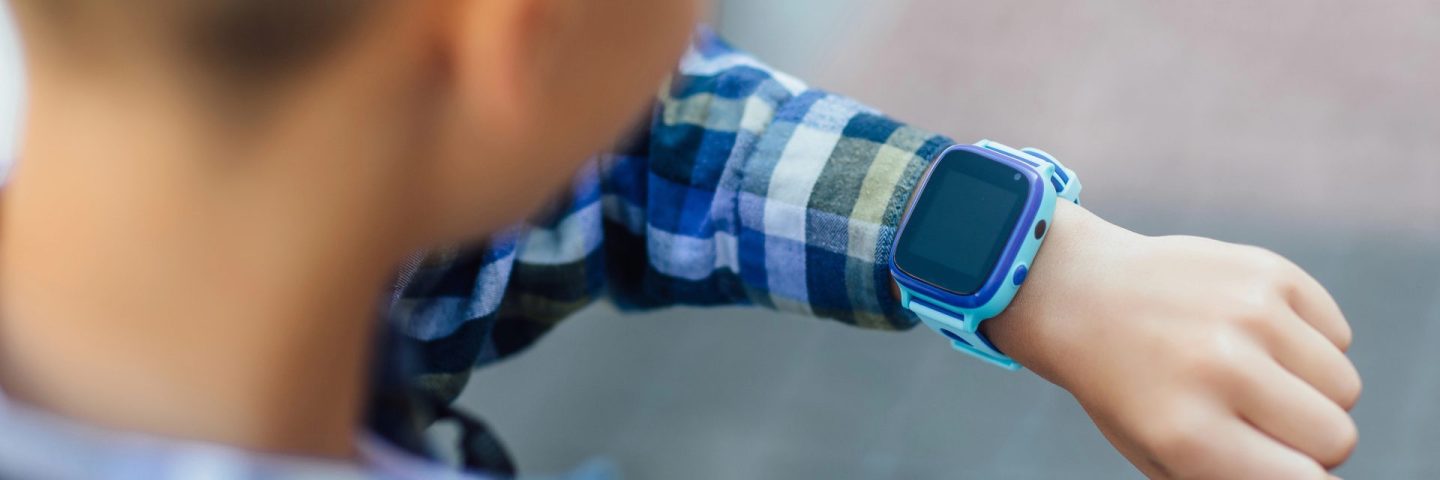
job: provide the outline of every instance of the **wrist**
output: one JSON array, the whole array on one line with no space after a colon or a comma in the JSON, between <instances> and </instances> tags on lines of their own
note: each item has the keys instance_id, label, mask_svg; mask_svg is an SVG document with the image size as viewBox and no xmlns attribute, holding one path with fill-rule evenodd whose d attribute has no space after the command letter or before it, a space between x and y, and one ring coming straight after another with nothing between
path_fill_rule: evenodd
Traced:
<instances>
[{"instance_id":1,"label":"wrist","mask_svg":"<svg viewBox=\"0 0 1440 480\"><path fill-rule=\"evenodd\" d=\"M1041 376L1055 382L1057 373L1051 366L1057 353L1053 345L1068 338L1077 338L1079 333L1072 330L1082 327L1069 319L1083 297L1083 283L1090 281L1098 272L1084 272L1074 259L1102 253L1095 246L1113 242L1110 236L1130 233L1107 222L1080 206L1069 202L1058 202L1045 241L1036 256L1025 284L1005 311L981 325L981 331L1002 351Z\"/></svg>"},{"instance_id":2,"label":"wrist","mask_svg":"<svg viewBox=\"0 0 1440 480\"><path fill-rule=\"evenodd\" d=\"M1073 224L1077 215L1069 215L1083 188L1075 174L1045 152L1032 148L1018 149L985 139L973 145L955 145L938 154L919 180L894 238L889 268L899 284L900 303L912 311L928 327L951 340L957 350L1006 369L1017 370L1024 362L1008 354L977 328L1008 310L1025 287L1029 273L1040 267L1036 262L1058 209L1062 218Z\"/></svg>"}]
</instances>

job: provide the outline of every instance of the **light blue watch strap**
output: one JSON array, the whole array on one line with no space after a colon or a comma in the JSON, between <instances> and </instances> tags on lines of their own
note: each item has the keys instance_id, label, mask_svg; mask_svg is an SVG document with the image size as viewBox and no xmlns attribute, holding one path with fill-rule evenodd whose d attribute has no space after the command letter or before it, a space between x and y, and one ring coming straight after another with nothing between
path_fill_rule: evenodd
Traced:
<instances>
[{"instance_id":1,"label":"light blue watch strap","mask_svg":"<svg viewBox=\"0 0 1440 480\"><path fill-rule=\"evenodd\" d=\"M953 347L997 366L1013 371L1022 368L1019 364L996 348L979 330L979 326L987 318L981 318L972 311L968 313L959 313L966 310L933 305L929 301L918 298L902 286L902 305L914 312L927 326L950 339ZM1016 149L994 141L982 140L976 146L1011 157L1033 166L1038 170L1049 175L1049 185L1055 189L1055 197L1079 204L1079 197L1082 187L1077 175L1049 154L1041 150L1033 148Z\"/></svg>"},{"instance_id":2,"label":"light blue watch strap","mask_svg":"<svg viewBox=\"0 0 1440 480\"><path fill-rule=\"evenodd\" d=\"M950 339L954 348L965 352L995 365L1012 371L1020 368L1019 364L1001 352L983 335L978 330L978 320L973 329L967 327L964 316L950 314L917 301L910 300L908 308L930 327Z\"/></svg>"}]
</instances>

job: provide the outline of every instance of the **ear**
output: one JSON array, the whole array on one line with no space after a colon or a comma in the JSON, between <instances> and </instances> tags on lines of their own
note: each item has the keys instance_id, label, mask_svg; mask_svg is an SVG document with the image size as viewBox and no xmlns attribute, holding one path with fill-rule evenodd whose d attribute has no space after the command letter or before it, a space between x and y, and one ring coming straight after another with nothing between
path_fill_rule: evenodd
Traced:
<instances>
[{"instance_id":1,"label":"ear","mask_svg":"<svg viewBox=\"0 0 1440 480\"><path fill-rule=\"evenodd\" d=\"M551 0L455 0L450 3L451 26L447 36L455 91L467 117L485 119L485 131L497 134L515 134L539 121L538 109L554 56L552 51L556 42L554 33L565 31L565 21Z\"/></svg>"}]
</instances>

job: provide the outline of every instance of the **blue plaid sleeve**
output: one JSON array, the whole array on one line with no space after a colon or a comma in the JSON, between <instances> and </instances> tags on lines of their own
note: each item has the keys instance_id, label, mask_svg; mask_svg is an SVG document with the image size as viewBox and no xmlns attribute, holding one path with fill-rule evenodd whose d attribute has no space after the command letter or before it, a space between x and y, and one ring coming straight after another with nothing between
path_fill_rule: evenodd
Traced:
<instances>
[{"instance_id":1,"label":"blue plaid sleeve","mask_svg":"<svg viewBox=\"0 0 1440 480\"><path fill-rule=\"evenodd\" d=\"M916 318L900 309L890 290L886 259L904 204L930 158L953 141L906 125L854 101L814 88L738 52L706 30L701 32L660 94L649 124L613 153L599 156L577 175L571 192L531 223L493 237L486 246L431 254L408 276L393 307L398 330L417 345L422 383L449 396L457 392L470 368L522 350L564 318L607 292L621 308L638 309L677 305L757 305L881 330L913 327Z\"/></svg>"}]
</instances>

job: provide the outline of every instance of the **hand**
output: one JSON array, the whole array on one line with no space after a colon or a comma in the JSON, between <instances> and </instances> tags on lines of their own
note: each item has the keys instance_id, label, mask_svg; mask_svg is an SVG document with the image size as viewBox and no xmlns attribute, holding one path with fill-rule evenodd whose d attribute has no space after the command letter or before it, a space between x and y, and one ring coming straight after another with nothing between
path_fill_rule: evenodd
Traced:
<instances>
[{"instance_id":1,"label":"hand","mask_svg":"<svg viewBox=\"0 0 1440 480\"><path fill-rule=\"evenodd\" d=\"M1267 250L1193 237L1146 237L1109 224L1077 206L1062 203L1026 285L1006 313L983 324L992 341L1023 365L1072 393L1113 445L1150 478L1257 479L1323 479L1349 456L1357 440L1357 429L1347 412L1362 391L1358 372L1344 354L1351 341L1351 330L1338 307L1321 285L1294 264Z\"/></svg>"}]
</instances>

